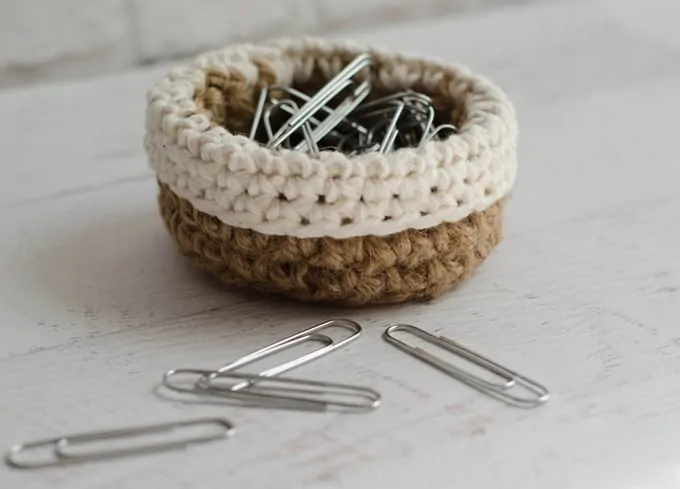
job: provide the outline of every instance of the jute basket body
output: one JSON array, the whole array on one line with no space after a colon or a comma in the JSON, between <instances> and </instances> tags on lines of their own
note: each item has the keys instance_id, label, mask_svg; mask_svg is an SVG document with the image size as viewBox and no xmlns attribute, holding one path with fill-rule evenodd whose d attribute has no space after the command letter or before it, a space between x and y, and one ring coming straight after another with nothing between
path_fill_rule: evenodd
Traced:
<instances>
[{"instance_id":1,"label":"jute basket body","mask_svg":"<svg viewBox=\"0 0 680 489\"><path fill-rule=\"evenodd\" d=\"M514 110L501 90L463 67L376 50L371 47L306 39L278 42L260 46L240 45L204 54L189 65L172 72L148 92L145 146L150 164L159 177L161 215L184 256L229 284L304 300L356 305L430 299L466 279L500 241L503 203L515 180L517 127ZM290 150L270 151L247 137L261 88L275 84L293 86L312 92L334 76L358 54L371 52L376 66L375 94L383 94L410 89L428 94L459 131L444 141L434 141L386 154L372 153L351 157L329 150L315 156Z\"/></svg>"}]
</instances>

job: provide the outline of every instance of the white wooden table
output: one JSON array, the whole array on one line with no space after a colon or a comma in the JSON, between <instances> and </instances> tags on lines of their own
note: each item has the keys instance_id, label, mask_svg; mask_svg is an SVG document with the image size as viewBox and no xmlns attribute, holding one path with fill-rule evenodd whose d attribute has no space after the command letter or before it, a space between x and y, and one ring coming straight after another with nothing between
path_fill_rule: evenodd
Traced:
<instances>
[{"instance_id":1,"label":"white wooden table","mask_svg":"<svg viewBox=\"0 0 680 489\"><path fill-rule=\"evenodd\" d=\"M520 171L503 243L466 286L429 304L341 311L228 292L180 259L157 215L155 183L141 148L145 90L167 67L102 78L0 93L0 141L2 149L0 267L0 443L7 447L14 442L79 431L199 416L225 415L237 425L237 435L226 442L194 447L187 451L39 471L16 471L0 466L0 488L240 488L449 488L503 489L680 488L680 162L677 146L680 136L680 6L677 1L613 0L525 8L349 35L388 46L464 62L496 80L516 101L521 126ZM383 393L384 405L366 415L309 414L178 403L160 399L153 391L165 369L182 366L213 367L282 336L336 315L351 317L365 326L364 336L350 347L298 372L301 376L371 385ZM535 410L517 410L485 397L382 342L383 327L395 320L413 323L450 336L548 384L554 396L548 404Z\"/></svg>"}]
</instances>

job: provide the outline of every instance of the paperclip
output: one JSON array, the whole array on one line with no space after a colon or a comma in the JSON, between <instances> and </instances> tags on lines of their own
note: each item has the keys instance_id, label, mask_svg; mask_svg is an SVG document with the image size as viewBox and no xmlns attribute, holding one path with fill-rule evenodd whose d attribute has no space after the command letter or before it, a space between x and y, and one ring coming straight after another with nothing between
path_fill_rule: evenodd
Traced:
<instances>
[{"instance_id":1,"label":"paperclip","mask_svg":"<svg viewBox=\"0 0 680 489\"><path fill-rule=\"evenodd\" d=\"M469 349L458 343L443 336L436 336L417 327L406 324L393 324L384 331L384 339L411 355L437 368L460 381L477 390L513 406L530 408L547 402L550 396L548 389L534 380L509 369ZM418 347L414 347L395 337L393 333L399 331L406 332L463 358L503 379L503 383L489 382L454 365ZM534 398L520 397L511 394L509 390L519 387L536 395Z\"/></svg>"},{"instance_id":2,"label":"paperclip","mask_svg":"<svg viewBox=\"0 0 680 489\"><path fill-rule=\"evenodd\" d=\"M291 87L280 87L284 90L290 94L301 99L302 101L307 102L312 98L304 93ZM349 120L343 120L342 122L350 126L352 129L361 134L367 134L367 129L359 124L356 123ZM324 112L329 116L337 116L336 112L335 110L324 105L319 109Z\"/></svg>"},{"instance_id":3,"label":"paperclip","mask_svg":"<svg viewBox=\"0 0 680 489\"><path fill-rule=\"evenodd\" d=\"M298 111L298 107L296 103L288 98L283 100L277 101L266 109L264 113L264 123L265 129L269 138L273 138L273 132L271 122L272 112L276 109L283 109L286 111L294 114ZM307 147L310 148L313 154L318 154L318 148L313 138L311 130L308 122L304 122L301 127L302 127L303 135L306 142L307 140ZM285 110L286 106L289 110Z\"/></svg>"},{"instance_id":4,"label":"paperclip","mask_svg":"<svg viewBox=\"0 0 680 489\"><path fill-rule=\"evenodd\" d=\"M319 150L316 141L320 139L316 133L320 127L324 126L325 120L313 132L310 126L309 122L305 122L301 125L303 133L304 141L294 148L299 151L300 145L304 145L304 150L310 150L314 154L318 154ZM287 106L296 113L299 109L297 105L291 100L281 101L282 106Z\"/></svg>"},{"instance_id":5,"label":"paperclip","mask_svg":"<svg viewBox=\"0 0 680 489\"><path fill-rule=\"evenodd\" d=\"M375 152L379 151L380 147L380 143L369 143L355 148L347 154L350 156L354 156L366 152ZM392 140L392 145L394 142Z\"/></svg>"},{"instance_id":6,"label":"paperclip","mask_svg":"<svg viewBox=\"0 0 680 489\"><path fill-rule=\"evenodd\" d=\"M403 102L395 104L395 109L387 130L381 143L379 150L379 152L385 153L391 150L395 140L398 134L397 124L403 112L405 105Z\"/></svg>"},{"instance_id":7,"label":"paperclip","mask_svg":"<svg viewBox=\"0 0 680 489\"><path fill-rule=\"evenodd\" d=\"M272 103L276 103L277 99L271 96L271 91L280 91L289 95L289 98L294 98L299 100L303 103L309 102L312 97L292 87L289 87L276 85L271 87L269 90L269 98ZM366 128L357 123L346 118L341 121L341 124L346 124L355 132L365 135L368 132ZM325 105L319 108L320 111L325 113L329 117L338 118L335 110ZM310 116L308 121L316 126L318 126L323 122L314 116ZM335 130L328 132L336 137L343 137L343 135ZM289 113L290 115L294 115L295 111L282 107L282 109Z\"/></svg>"},{"instance_id":8,"label":"paperclip","mask_svg":"<svg viewBox=\"0 0 680 489\"><path fill-rule=\"evenodd\" d=\"M113 430L70 435L18 444L13 445L6 455L5 460L6 464L14 468L29 469L55 466L154 453L173 450L184 449L193 444L206 443L230 437L234 432L234 424L223 418L202 418L197 419L146 425ZM199 425L213 425L221 428L214 434L196 435L179 440L150 444L128 448L97 451L81 454L70 453L66 450L71 446L106 440L111 440L163 433L170 433L180 428ZM44 447L53 447L52 459L40 461L21 461L20 454Z\"/></svg>"},{"instance_id":9,"label":"paperclip","mask_svg":"<svg viewBox=\"0 0 680 489\"><path fill-rule=\"evenodd\" d=\"M361 104L352 115L360 115L367 110L382 106L395 101L410 101L419 103L424 106L428 106L432 103L432 99L427 95L408 90L406 91L392 94Z\"/></svg>"},{"instance_id":10,"label":"paperclip","mask_svg":"<svg viewBox=\"0 0 680 489\"><path fill-rule=\"evenodd\" d=\"M421 138L418 143L419 144L423 143L431 137L430 135L433 131L433 126L435 118L435 111L433 106L429 105L425 108L427 115L426 124L423 129Z\"/></svg>"},{"instance_id":11,"label":"paperclip","mask_svg":"<svg viewBox=\"0 0 680 489\"><path fill-rule=\"evenodd\" d=\"M273 105L277 105L283 111L287 113L292 116L296 113L297 109L290 106L286 104L280 104L281 101L275 98L271 97L270 96L270 100ZM321 124L321 121L315 117L309 117L308 123L315 126L315 127ZM273 136L271 129L268 131L268 137ZM335 137L341 137L341 134L335 133ZM271 128L271 122L269 127Z\"/></svg>"},{"instance_id":12,"label":"paperclip","mask_svg":"<svg viewBox=\"0 0 680 489\"><path fill-rule=\"evenodd\" d=\"M282 108L289 107L282 101L277 101L269 106L264 110L263 119L263 123L268 139L271 139L273 136L273 129L271 124L271 120L273 111L280 107Z\"/></svg>"},{"instance_id":13,"label":"paperclip","mask_svg":"<svg viewBox=\"0 0 680 489\"><path fill-rule=\"evenodd\" d=\"M209 387L212 379L220 374L233 371L296 345L309 341L320 341L324 346L299 357L276 366L259 373L259 377L271 377L296 368L346 345L359 337L362 331L361 326L356 322L346 319L335 319L321 323L289 336L229 363L200 377L192 388L180 387L172 383L171 378L192 369L171 369L164 374L162 384L168 389L179 392L199 395ZM327 336L318 332L335 327L350 330L352 335L335 342ZM233 385L232 390L238 390L253 385L250 380Z\"/></svg>"},{"instance_id":14,"label":"paperclip","mask_svg":"<svg viewBox=\"0 0 680 489\"><path fill-rule=\"evenodd\" d=\"M295 88L277 85L261 90L249 136L270 149L284 148L318 155L320 151L337 151L352 156L370 152L380 152L384 154L404 148L421 146L428 141L441 141L458 132L456 126L446 120L447 115L442 111L442 121L437 121L438 115L434 97L410 89L368 100L371 95L376 74L370 53L358 56L314 94L307 94ZM289 115L288 120L284 122L277 118L277 130L272 129L271 112L276 107ZM266 132L258 136L258 130L264 116ZM355 76L368 67L368 75L360 79ZM399 114L395 114L395 107L402 107ZM282 96L286 98L286 104L279 100ZM302 137L296 132L302 128Z\"/></svg>"},{"instance_id":15,"label":"paperclip","mask_svg":"<svg viewBox=\"0 0 680 489\"><path fill-rule=\"evenodd\" d=\"M408 91L402 94L400 100L409 107L409 112L414 118L418 122L418 126L421 130L421 136L416 145L421 144L429 138L436 115L434 108L431 103L431 98L426 95Z\"/></svg>"},{"instance_id":16,"label":"paperclip","mask_svg":"<svg viewBox=\"0 0 680 489\"><path fill-rule=\"evenodd\" d=\"M335 319L318 324L287 337L227 364L216 370L208 370L187 368L173 369L166 372L163 378L163 385L167 388L176 392L192 394L198 396L215 395L217 390L228 391L229 395L219 397L229 397L235 399L254 401L255 405L270 407L302 409L313 409L326 408L316 400L293 398L275 398L261 395L257 396L246 394L237 396L233 393L249 390L258 382L300 366L344 346L350 342L356 340L361 333L361 326L356 322L346 319ZM238 369L281 351L307 341L318 341L324 343L323 347L260 373L243 377L243 381L228 387L220 386L218 390L213 388L213 384L219 376L223 379ZM334 341L320 331L335 327L352 331L351 335L338 341ZM179 375L198 375L198 379L189 386L183 386L176 383L172 380ZM231 378L239 379L235 375ZM333 385L327 382L327 386Z\"/></svg>"},{"instance_id":17,"label":"paperclip","mask_svg":"<svg viewBox=\"0 0 680 489\"><path fill-rule=\"evenodd\" d=\"M344 89L348 86L349 81L364 68L372 66L372 61L371 56L366 53L357 57L303 105L297 113L287 121L267 143L267 147L275 149L313 115L324 106ZM370 90L370 77L355 88L350 96L352 101L365 98L368 94ZM315 136L317 141L321 138L319 136Z\"/></svg>"},{"instance_id":18,"label":"paperclip","mask_svg":"<svg viewBox=\"0 0 680 489\"><path fill-rule=\"evenodd\" d=\"M393 147L399 132L397 128L397 124L402 114L405 105L401 103L396 105L370 114L370 116L386 114L391 114L392 118L382 120L374 124L368 132L367 137L370 142L361 145L353 150L350 154L355 154L364 148L372 148L373 144L378 144L376 151L383 153L389 152ZM376 133L382 134L382 138L374 142L377 138ZM381 131L385 128L384 133Z\"/></svg>"},{"instance_id":19,"label":"paperclip","mask_svg":"<svg viewBox=\"0 0 680 489\"><path fill-rule=\"evenodd\" d=\"M341 124L352 111L367 97L370 92L371 87L369 82L363 82L351 93L349 97L342 101L324 120L313 132L312 139L315 141L319 141L332 131L336 127ZM299 151L305 151L308 147L302 142L295 149Z\"/></svg>"},{"instance_id":20,"label":"paperclip","mask_svg":"<svg viewBox=\"0 0 680 489\"><path fill-rule=\"evenodd\" d=\"M348 319L333 319L313 326L287 337L259 350L227 364L214 371L211 376L213 377L225 372L229 372L258 360L269 354L268 352L273 349L279 349L293 341L296 341L306 337L319 336L319 332L325 329L335 327L346 329L352 332L351 335L339 341L332 341L332 343L316 350L296 359L290 361L259 374L261 376L270 377L284 372L300 366L321 356L328 354L337 349L342 347L359 338L361 334L362 330L361 326L357 323ZM249 383L244 382L243 385L249 385Z\"/></svg>"},{"instance_id":21,"label":"paperclip","mask_svg":"<svg viewBox=\"0 0 680 489\"><path fill-rule=\"evenodd\" d=\"M454 133L458 130L457 129L454 125L450 124L443 124L439 126L428 136L427 140L433 140L437 135L438 137L439 133L445 130L448 130Z\"/></svg>"},{"instance_id":22,"label":"paperclip","mask_svg":"<svg viewBox=\"0 0 680 489\"><path fill-rule=\"evenodd\" d=\"M267 99L268 93L267 88L261 90L255 112L254 117L249 136L250 139L255 139L260 122L262 118L265 104Z\"/></svg>"},{"instance_id":23,"label":"paperclip","mask_svg":"<svg viewBox=\"0 0 680 489\"><path fill-rule=\"evenodd\" d=\"M210 397L227 401L237 401L241 406L262 408L318 411L322 409L317 402L302 400L288 400L260 398L245 394L255 385L249 381L239 381L235 385L213 389L212 384L208 385L201 383L201 379L206 377L215 372L211 370L194 368L180 368L167 371L163 381L165 387L173 391L201 397ZM269 377L259 376L255 374L253 380L258 380L277 377ZM234 389L235 386L245 386L250 388ZM229 375L228 371L223 375Z\"/></svg>"},{"instance_id":24,"label":"paperclip","mask_svg":"<svg viewBox=\"0 0 680 489\"><path fill-rule=\"evenodd\" d=\"M252 405L282 409L293 409L313 411L326 411L332 408L355 411L371 411L379 406L381 397L379 393L367 387L345 384L286 377L266 377L255 374L251 374L232 372L225 372L216 376L212 376L210 386L201 389L203 395L247 401ZM213 375L213 371L197 369L178 369L175 374L198 376L200 377ZM222 380L240 380L242 384L251 385L246 389L234 389L233 385L220 386ZM325 399L330 396L362 399L355 402ZM181 390L181 387L175 386L175 390Z\"/></svg>"},{"instance_id":25,"label":"paperclip","mask_svg":"<svg viewBox=\"0 0 680 489\"><path fill-rule=\"evenodd\" d=\"M300 366L316 358L318 351L333 345L334 341L325 335L312 333L293 337L289 337L254 352L216 370L199 370L203 373L192 387L181 387L171 381L175 376L189 373L194 375L197 370L184 368L168 370L163 377L163 385L167 388L176 392L200 395L209 387L210 375L237 369L303 343L315 341L322 343L324 347L259 373L263 377L274 376ZM247 387L248 383L242 382L232 387L239 389Z\"/></svg>"}]
</instances>

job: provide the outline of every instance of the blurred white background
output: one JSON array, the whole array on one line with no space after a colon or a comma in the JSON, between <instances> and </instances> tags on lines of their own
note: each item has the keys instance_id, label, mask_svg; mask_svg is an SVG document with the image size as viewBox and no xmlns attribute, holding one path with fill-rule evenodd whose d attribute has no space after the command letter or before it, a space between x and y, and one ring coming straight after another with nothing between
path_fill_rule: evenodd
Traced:
<instances>
[{"instance_id":1,"label":"blurred white background","mask_svg":"<svg viewBox=\"0 0 680 489\"><path fill-rule=\"evenodd\" d=\"M505 7L528 2L553 2L558 0L0 0L0 88L115 71L180 58L233 41L254 41L286 35L314 34L318 35L380 24L403 22L451 13ZM452 42L451 38L441 42Z\"/></svg>"}]
</instances>

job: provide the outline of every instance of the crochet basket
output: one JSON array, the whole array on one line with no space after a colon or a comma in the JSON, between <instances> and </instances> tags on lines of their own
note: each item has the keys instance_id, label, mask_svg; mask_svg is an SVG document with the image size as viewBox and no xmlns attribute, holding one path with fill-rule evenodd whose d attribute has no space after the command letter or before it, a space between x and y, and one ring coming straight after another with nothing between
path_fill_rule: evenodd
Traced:
<instances>
[{"instance_id":1,"label":"crochet basket","mask_svg":"<svg viewBox=\"0 0 680 489\"><path fill-rule=\"evenodd\" d=\"M490 82L460 66L379 50L370 46L305 38L258 45L236 45L201 55L186 66L174 70L149 90L147 100L145 149L160 186L159 205L163 220L183 255L229 284L302 300L357 305L430 299L466 279L500 241L502 205L515 180L517 128L515 112L504 93ZM439 111L443 108L459 131L442 141L434 141L384 154L373 152L350 157L336 151L323 151L315 155L283 149L272 151L247 137L261 89L275 84L299 87L312 94L362 52L372 54L376 73L372 93L383 94L410 89L430 95Z\"/></svg>"}]
</instances>

